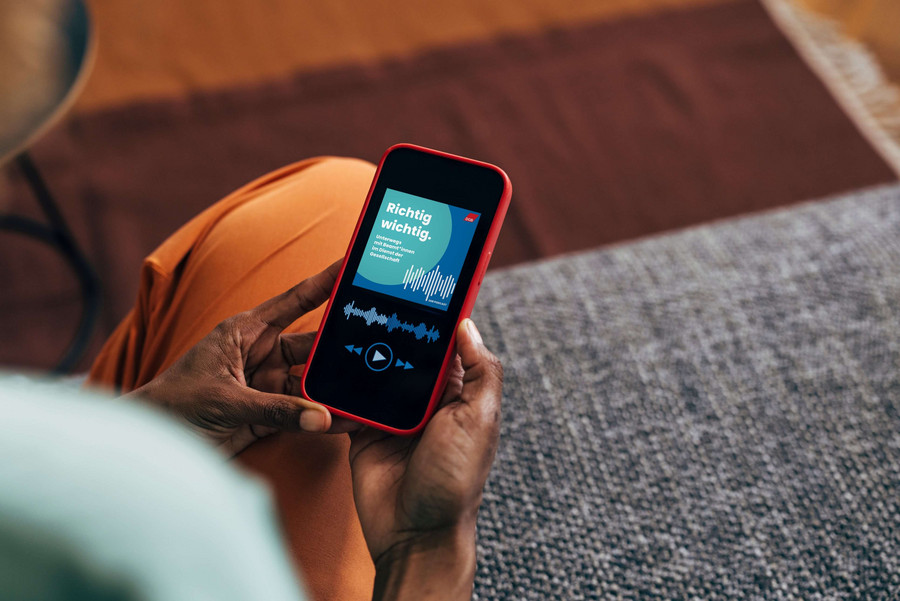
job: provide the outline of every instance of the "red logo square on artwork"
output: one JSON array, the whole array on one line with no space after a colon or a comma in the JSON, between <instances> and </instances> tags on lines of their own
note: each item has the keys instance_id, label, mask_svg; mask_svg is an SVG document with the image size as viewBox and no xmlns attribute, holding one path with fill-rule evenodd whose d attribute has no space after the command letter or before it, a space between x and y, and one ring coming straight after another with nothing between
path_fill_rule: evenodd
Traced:
<instances>
[{"instance_id":1,"label":"red logo square on artwork","mask_svg":"<svg viewBox=\"0 0 900 601\"><path fill-rule=\"evenodd\" d=\"M463 219L467 222L473 222L477 219L479 215L476 213L470 213Z\"/></svg>"}]
</instances>

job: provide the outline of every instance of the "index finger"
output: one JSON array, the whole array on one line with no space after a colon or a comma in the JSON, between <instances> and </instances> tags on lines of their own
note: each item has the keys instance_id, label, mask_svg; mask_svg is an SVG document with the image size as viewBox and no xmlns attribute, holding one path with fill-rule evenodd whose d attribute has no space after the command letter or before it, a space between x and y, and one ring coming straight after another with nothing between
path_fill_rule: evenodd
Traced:
<instances>
[{"instance_id":1,"label":"index finger","mask_svg":"<svg viewBox=\"0 0 900 601\"><path fill-rule=\"evenodd\" d=\"M338 260L321 272L306 279L285 292L264 302L251 311L257 318L272 327L282 330L305 314L317 308L329 298L342 264L342 260Z\"/></svg>"}]
</instances>

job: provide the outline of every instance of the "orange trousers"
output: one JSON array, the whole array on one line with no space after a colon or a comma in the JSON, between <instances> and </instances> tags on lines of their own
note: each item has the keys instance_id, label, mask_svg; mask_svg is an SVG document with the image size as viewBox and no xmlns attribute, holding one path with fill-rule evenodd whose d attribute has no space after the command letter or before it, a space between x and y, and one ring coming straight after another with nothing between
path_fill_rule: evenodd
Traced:
<instances>
[{"instance_id":1,"label":"orange trousers","mask_svg":"<svg viewBox=\"0 0 900 601\"><path fill-rule=\"evenodd\" d=\"M376 168L365 161L327 157L306 160L275 171L247 185L219 201L178 230L144 261L136 304L107 341L92 368L88 382L128 392L154 378L227 317L250 308L318 272L344 254ZM344 435L282 434L266 437L243 452L236 461L266 480L273 490L295 563L314 599L351 601L371 598L374 569L363 538L353 502L348 457L349 439ZM316 330L325 307L321 308L297 320L287 331L298 332Z\"/></svg>"}]
</instances>

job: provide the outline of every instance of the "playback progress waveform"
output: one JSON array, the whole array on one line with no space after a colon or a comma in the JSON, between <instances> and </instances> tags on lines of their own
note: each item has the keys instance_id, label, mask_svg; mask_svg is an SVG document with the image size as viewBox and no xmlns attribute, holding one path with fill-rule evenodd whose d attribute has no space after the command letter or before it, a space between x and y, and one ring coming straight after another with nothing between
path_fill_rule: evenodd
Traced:
<instances>
[{"instance_id":1,"label":"playback progress waveform","mask_svg":"<svg viewBox=\"0 0 900 601\"><path fill-rule=\"evenodd\" d=\"M351 301L343 307L343 311L348 321L352 317L359 317L364 319L368 327L374 323L378 324L386 328L389 333L396 329L413 334L417 340L425 338L430 342L436 341L439 337L439 331L434 327L428 328L425 323L420 323L416 325L399 320L396 312L390 316L379 313L374 306L367 310L363 310L355 306L355 301Z\"/></svg>"},{"instance_id":2,"label":"playback progress waveform","mask_svg":"<svg viewBox=\"0 0 900 601\"><path fill-rule=\"evenodd\" d=\"M446 276L442 276L440 272L440 265L428 272L422 267L416 268L412 266L407 269L402 282L404 289L408 289L414 292L421 290L427 302L434 294L445 300L449 298L455 289L456 284L456 280L453 275Z\"/></svg>"}]
</instances>

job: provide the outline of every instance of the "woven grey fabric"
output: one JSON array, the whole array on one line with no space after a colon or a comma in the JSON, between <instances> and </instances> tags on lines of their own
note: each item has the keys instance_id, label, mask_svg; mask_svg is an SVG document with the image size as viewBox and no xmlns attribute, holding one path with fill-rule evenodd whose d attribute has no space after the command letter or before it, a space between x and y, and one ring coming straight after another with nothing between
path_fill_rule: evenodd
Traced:
<instances>
[{"instance_id":1,"label":"woven grey fabric","mask_svg":"<svg viewBox=\"0 0 900 601\"><path fill-rule=\"evenodd\" d=\"M502 439L480 516L476 599L894 599L900 597L900 187L887 187L755 217L720 223L642 242L494 273L485 280L475 315L486 341L505 362L506 377Z\"/></svg>"}]
</instances>

